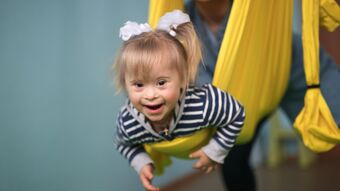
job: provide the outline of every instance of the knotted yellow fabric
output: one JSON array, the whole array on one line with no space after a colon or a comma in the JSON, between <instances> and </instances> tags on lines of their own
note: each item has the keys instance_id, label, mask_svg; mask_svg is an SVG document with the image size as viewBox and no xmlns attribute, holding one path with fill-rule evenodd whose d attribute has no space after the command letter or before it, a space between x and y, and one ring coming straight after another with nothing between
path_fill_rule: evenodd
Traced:
<instances>
[{"instance_id":1,"label":"knotted yellow fabric","mask_svg":"<svg viewBox=\"0 0 340 191\"><path fill-rule=\"evenodd\" d=\"M310 87L316 86L316 88L309 88L306 93L304 107L294 122L294 126L300 134L305 145L312 150L316 152L322 152L327 151L334 147L335 145L340 143L340 131L335 122L328 106L321 93L319 85L319 31L319 15L322 24L330 31L334 30L340 24L340 8L334 1L328 0L309 0L307 1L303 1L302 8L303 17L302 34L304 57L304 65L307 85Z\"/></svg>"}]
</instances>

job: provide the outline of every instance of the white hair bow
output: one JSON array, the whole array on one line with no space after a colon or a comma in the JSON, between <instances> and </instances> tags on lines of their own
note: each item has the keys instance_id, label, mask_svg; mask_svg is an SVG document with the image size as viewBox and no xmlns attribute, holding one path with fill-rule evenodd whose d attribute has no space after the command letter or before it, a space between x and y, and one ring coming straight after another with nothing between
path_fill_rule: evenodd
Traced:
<instances>
[{"instance_id":1,"label":"white hair bow","mask_svg":"<svg viewBox=\"0 0 340 191\"><path fill-rule=\"evenodd\" d=\"M186 14L179 10L174 10L174 11L166 13L164 16L160 17L159 21L156 27L157 30L162 30L166 31L172 36L176 36L176 33L174 29L176 29L178 25L185 23L190 22L190 17Z\"/></svg>"},{"instance_id":2,"label":"white hair bow","mask_svg":"<svg viewBox=\"0 0 340 191\"><path fill-rule=\"evenodd\" d=\"M178 25L185 23L190 22L190 19L188 15L179 10L175 10L167 13L161 17L160 18L158 23L156 27L156 30L162 30L167 32L172 36L176 36L176 34L175 29L176 29ZM120 33L119 35L122 40L125 41L129 40L131 37L139 35L145 32L151 32L152 30L149 24L148 23L140 24L139 24L135 22L127 21L124 26L120 28Z\"/></svg>"},{"instance_id":3,"label":"white hair bow","mask_svg":"<svg viewBox=\"0 0 340 191\"><path fill-rule=\"evenodd\" d=\"M135 22L127 21L124 26L120 28L120 32L119 36L125 41L129 40L130 38L134 36L139 35L142 33L147 32L151 32L152 30L148 23L140 24L139 24Z\"/></svg>"}]
</instances>

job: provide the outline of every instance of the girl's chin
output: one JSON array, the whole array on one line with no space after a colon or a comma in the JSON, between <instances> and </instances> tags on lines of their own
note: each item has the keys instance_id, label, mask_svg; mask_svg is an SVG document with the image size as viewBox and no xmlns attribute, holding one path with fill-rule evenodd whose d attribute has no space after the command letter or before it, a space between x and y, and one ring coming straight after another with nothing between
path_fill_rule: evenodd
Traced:
<instances>
[{"instance_id":1,"label":"girl's chin","mask_svg":"<svg viewBox=\"0 0 340 191\"><path fill-rule=\"evenodd\" d=\"M152 125L160 126L158 125L162 126L166 124L169 124L169 121L172 120L167 117L163 115L157 116L149 116L151 115L147 116L148 120L152 123Z\"/></svg>"},{"instance_id":2,"label":"girl's chin","mask_svg":"<svg viewBox=\"0 0 340 191\"><path fill-rule=\"evenodd\" d=\"M164 123L168 120L163 119L165 118L157 117L151 117L153 116L150 117L149 115L148 120L154 125L164 125Z\"/></svg>"}]
</instances>

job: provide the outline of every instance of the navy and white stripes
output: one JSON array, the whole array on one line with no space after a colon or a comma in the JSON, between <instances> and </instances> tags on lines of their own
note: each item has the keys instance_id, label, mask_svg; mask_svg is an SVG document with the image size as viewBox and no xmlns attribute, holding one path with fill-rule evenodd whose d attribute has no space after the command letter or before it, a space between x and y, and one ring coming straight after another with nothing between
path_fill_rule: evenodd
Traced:
<instances>
[{"instance_id":1,"label":"navy and white stripes","mask_svg":"<svg viewBox=\"0 0 340 191\"><path fill-rule=\"evenodd\" d=\"M169 132L172 137L177 137L189 135L203 128L212 127L216 127L217 129L213 137L223 151L227 152L232 148L235 143L236 139L240 132L244 122L245 116L244 108L240 104L238 101L229 94L209 84L202 87L191 87L186 90L186 94L175 109L179 113L174 113L174 120L169 128ZM117 121L117 132L115 137L118 151L131 162L135 156L145 152L142 143L158 142L167 139L161 135L155 132L142 114L137 111L130 103L129 103L124 106L119 114Z\"/></svg>"}]
</instances>

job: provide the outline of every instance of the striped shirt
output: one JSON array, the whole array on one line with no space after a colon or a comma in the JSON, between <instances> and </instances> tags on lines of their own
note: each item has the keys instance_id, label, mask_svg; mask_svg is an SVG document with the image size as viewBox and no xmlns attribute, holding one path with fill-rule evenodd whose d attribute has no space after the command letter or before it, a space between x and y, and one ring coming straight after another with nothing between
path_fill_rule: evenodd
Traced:
<instances>
[{"instance_id":1,"label":"striped shirt","mask_svg":"<svg viewBox=\"0 0 340 191\"><path fill-rule=\"evenodd\" d=\"M150 124L143 114L137 111L129 101L120 111L117 120L117 130L115 138L117 149L124 157L128 159L130 163L138 172L143 165L133 163L143 163L142 158L148 158L145 152L143 145L145 143L157 142L165 140L170 140L174 138L189 135L203 128L212 127L216 127L217 129L210 142L203 150L209 157L216 162L223 163L223 160L235 143L236 139L240 132L244 122L245 114L243 106L233 97L229 94L217 88L210 84L207 84L201 87L189 87L186 91L185 95L178 102L174 110L172 120L169 127L168 133L158 133L152 129ZM151 159L147 159L144 163L151 162ZM144 156L136 160L137 155ZM213 156L215 155L222 155L220 156Z\"/></svg>"}]
</instances>

